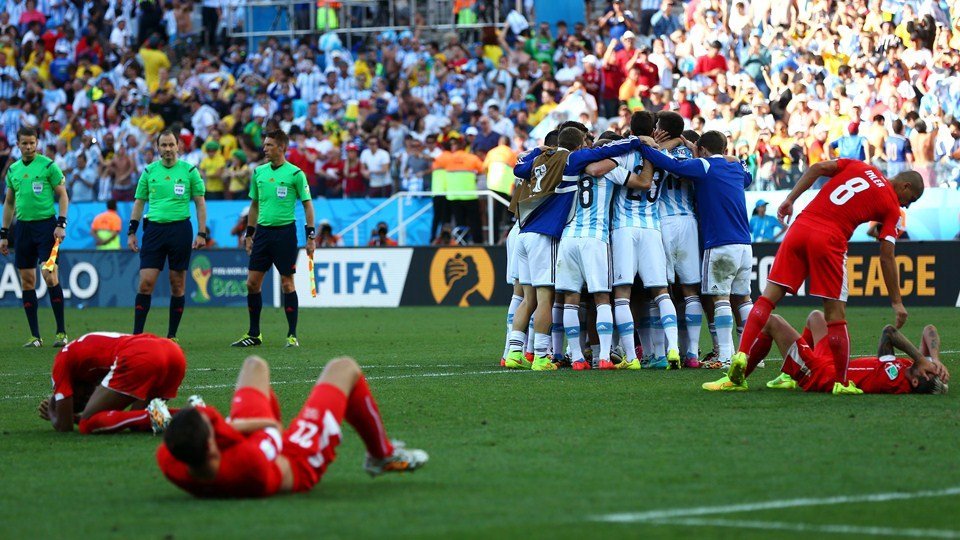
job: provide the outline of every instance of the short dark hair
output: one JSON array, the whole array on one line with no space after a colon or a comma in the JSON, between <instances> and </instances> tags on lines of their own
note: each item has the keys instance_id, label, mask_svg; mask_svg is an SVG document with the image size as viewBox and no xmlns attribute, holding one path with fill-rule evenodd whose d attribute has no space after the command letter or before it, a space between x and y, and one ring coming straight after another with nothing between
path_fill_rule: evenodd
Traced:
<instances>
[{"instance_id":1,"label":"short dark hair","mask_svg":"<svg viewBox=\"0 0 960 540\"><path fill-rule=\"evenodd\" d=\"M17 138L18 142L21 137L31 137L38 138L38 132L36 128L32 126L28 125L23 125L18 129L17 134Z\"/></svg>"},{"instance_id":2,"label":"short dark hair","mask_svg":"<svg viewBox=\"0 0 960 540\"><path fill-rule=\"evenodd\" d=\"M264 139L269 138L273 139L277 143L282 147L287 148L289 141L288 135L281 129L276 129L266 132L263 137Z\"/></svg>"},{"instance_id":3,"label":"short dark hair","mask_svg":"<svg viewBox=\"0 0 960 540\"><path fill-rule=\"evenodd\" d=\"M161 131L157 136L155 142L156 145L159 146L159 142L162 137L167 136L173 136L175 140L179 141L178 135L171 129L168 128Z\"/></svg>"},{"instance_id":4,"label":"short dark hair","mask_svg":"<svg viewBox=\"0 0 960 540\"><path fill-rule=\"evenodd\" d=\"M711 130L702 134L697 142L698 148L703 148L712 154L722 154L725 152L727 143L726 136L722 133L715 130Z\"/></svg>"},{"instance_id":5,"label":"short dark hair","mask_svg":"<svg viewBox=\"0 0 960 540\"><path fill-rule=\"evenodd\" d=\"M589 129L582 123L578 121L569 120L562 123L558 128L559 132L568 127L572 127L576 128L585 134L589 132Z\"/></svg>"},{"instance_id":6,"label":"short dark hair","mask_svg":"<svg viewBox=\"0 0 960 540\"><path fill-rule=\"evenodd\" d=\"M186 407L175 414L164 432L164 443L175 459L193 467L199 467L205 463L208 453L209 428L204 422L199 411L193 407Z\"/></svg>"},{"instance_id":7,"label":"short dark hair","mask_svg":"<svg viewBox=\"0 0 960 540\"><path fill-rule=\"evenodd\" d=\"M652 135L656 121L654 114L649 111L637 111L632 114L630 125L631 133L636 136L648 136Z\"/></svg>"},{"instance_id":8,"label":"short dark hair","mask_svg":"<svg viewBox=\"0 0 960 540\"><path fill-rule=\"evenodd\" d=\"M683 133L684 129L684 121L682 116L678 112L664 110L659 113L658 118L658 126L672 138L680 137Z\"/></svg>"},{"instance_id":9,"label":"short dark hair","mask_svg":"<svg viewBox=\"0 0 960 540\"><path fill-rule=\"evenodd\" d=\"M892 129L895 134L899 135L903 133L904 127L903 122L899 119L895 119L892 124Z\"/></svg>"},{"instance_id":10,"label":"short dark hair","mask_svg":"<svg viewBox=\"0 0 960 540\"><path fill-rule=\"evenodd\" d=\"M558 142L559 130L552 130L545 135L544 141L545 146L557 146Z\"/></svg>"},{"instance_id":11,"label":"short dark hair","mask_svg":"<svg viewBox=\"0 0 960 540\"><path fill-rule=\"evenodd\" d=\"M116 200L112 199L110 199L106 201L106 206L108 210L114 210L114 212L117 208L117 204Z\"/></svg>"},{"instance_id":12,"label":"short dark hair","mask_svg":"<svg viewBox=\"0 0 960 540\"><path fill-rule=\"evenodd\" d=\"M575 127L567 127L560 131L558 138L558 146L571 151L578 149L583 144L584 138L584 133Z\"/></svg>"}]
</instances>

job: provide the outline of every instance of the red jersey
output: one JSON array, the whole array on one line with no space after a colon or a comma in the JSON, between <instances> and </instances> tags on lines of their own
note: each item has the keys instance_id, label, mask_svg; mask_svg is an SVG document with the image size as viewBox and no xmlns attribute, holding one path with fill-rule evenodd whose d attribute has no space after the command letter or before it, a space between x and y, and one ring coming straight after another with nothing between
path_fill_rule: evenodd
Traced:
<instances>
[{"instance_id":1,"label":"red jersey","mask_svg":"<svg viewBox=\"0 0 960 540\"><path fill-rule=\"evenodd\" d=\"M116 351L121 344L133 336L125 334L102 332L94 332L82 336L64 346L56 356L52 370L53 392L57 401L73 396L75 384L80 383L95 385L99 384L109 371L116 358Z\"/></svg>"},{"instance_id":2,"label":"red jersey","mask_svg":"<svg viewBox=\"0 0 960 540\"><path fill-rule=\"evenodd\" d=\"M345 161L343 167L344 186L343 193L346 195L365 194L365 185L361 170L359 161L354 164L350 165Z\"/></svg>"},{"instance_id":3,"label":"red jersey","mask_svg":"<svg viewBox=\"0 0 960 540\"><path fill-rule=\"evenodd\" d=\"M197 497L265 497L278 493L282 480L282 474L275 461L282 447L280 432L270 427L245 436L228 424L219 412L210 406L197 409L210 420L221 457L218 471L212 480L199 479L190 475L188 466L174 458L165 445L161 444L157 451L157 462L164 475L174 484Z\"/></svg>"},{"instance_id":4,"label":"red jersey","mask_svg":"<svg viewBox=\"0 0 960 540\"><path fill-rule=\"evenodd\" d=\"M880 358L874 357L851 358L848 365L848 379L866 394L903 394L912 392L912 386L906 375L907 370L913 365L912 359L898 358L891 355Z\"/></svg>"},{"instance_id":5,"label":"red jersey","mask_svg":"<svg viewBox=\"0 0 960 540\"><path fill-rule=\"evenodd\" d=\"M900 216L900 204L892 185L878 169L858 160L841 159L837 161L838 171L820 190L814 198L797 216L795 223L804 225L820 231L837 233L848 241L858 225L872 221L881 222L881 227L879 237L894 243L897 236L896 229Z\"/></svg>"},{"instance_id":6,"label":"red jersey","mask_svg":"<svg viewBox=\"0 0 960 540\"><path fill-rule=\"evenodd\" d=\"M602 67L603 85L602 98L606 100L618 100L619 89L625 79L624 75L618 66L614 65L606 65Z\"/></svg>"}]
</instances>

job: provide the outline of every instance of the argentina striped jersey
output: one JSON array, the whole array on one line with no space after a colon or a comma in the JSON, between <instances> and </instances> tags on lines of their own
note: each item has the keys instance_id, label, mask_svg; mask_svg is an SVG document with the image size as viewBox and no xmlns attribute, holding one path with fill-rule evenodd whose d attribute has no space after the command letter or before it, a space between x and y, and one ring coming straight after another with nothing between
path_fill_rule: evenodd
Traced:
<instances>
[{"instance_id":1,"label":"argentina striped jersey","mask_svg":"<svg viewBox=\"0 0 960 540\"><path fill-rule=\"evenodd\" d=\"M654 183L649 190L636 189L618 185L615 190L612 223L612 229L632 227L637 228L660 229L660 223L659 206L657 202L658 194L658 185ZM645 162L640 152L633 152L616 158L619 168L628 173L632 172L639 175L643 168Z\"/></svg>"},{"instance_id":2,"label":"argentina striped jersey","mask_svg":"<svg viewBox=\"0 0 960 540\"><path fill-rule=\"evenodd\" d=\"M694 193L694 184L688 179L682 178L661 169L654 169L654 182L659 184L659 202L661 218L677 216L695 216ZM664 153L678 160L692 159L693 155L690 149L681 143L673 149Z\"/></svg>"},{"instance_id":3,"label":"argentina striped jersey","mask_svg":"<svg viewBox=\"0 0 960 540\"><path fill-rule=\"evenodd\" d=\"M602 177L598 178L585 174L581 175L577 183L576 196L570 211L572 217L562 232L562 237L583 238L593 238L609 244L609 239L611 204L615 189L620 188L627 180L629 173L626 169L618 166Z\"/></svg>"}]
</instances>

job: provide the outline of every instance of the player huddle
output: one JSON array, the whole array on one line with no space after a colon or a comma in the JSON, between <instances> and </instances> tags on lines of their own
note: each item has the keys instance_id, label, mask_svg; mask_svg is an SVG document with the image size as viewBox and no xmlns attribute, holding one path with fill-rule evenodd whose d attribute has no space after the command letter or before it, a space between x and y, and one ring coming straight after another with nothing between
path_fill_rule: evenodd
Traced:
<instances>
[{"instance_id":1,"label":"player huddle","mask_svg":"<svg viewBox=\"0 0 960 540\"><path fill-rule=\"evenodd\" d=\"M507 280L515 287L507 318L507 335L501 366L549 372L569 363L572 369L727 368L728 376L702 386L708 390L746 390L746 376L763 361L784 321L769 318L775 302L810 278L810 294L824 298L824 311L812 336L794 340L793 355L771 387L796 387L796 377L804 389L838 393L863 393L856 380L848 377L849 345L845 319L847 242L858 224L876 220L880 225L882 267L899 328L906 320L894 257L895 230L901 210L922 196L924 182L918 173L906 170L888 181L876 168L854 160L827 161L809 168L778 211L784 222L793 214L793 202L822 175L831 178L789 229L774 263L767 288L755 307L750 296L752 249L744 192L752 177L736 159L726 155L726 138L721 132L685 132L681 115L667 110L656 114L638 111L631 119L631 136L624 138L607 131L593 144L584 125L568 121L546 137L545 145L520 157L514 171L518 181L510 208L518 219L507 241ZM870 361L857 360L858 372L885 373L891 381L915 381L907 386L915 391L946 392L949 374L938 360L939 343L934 330L925 331L923 356L899 333L893 345L912 358L896 370L891 367L892 352ZM715 349L701 364L698 350L705 305ZM739 350L734 347L733 327L738 318ZM813 372L831 385L808 383ZM873 384L867 391L893 391Z\"/></svg>"}]
</instances>

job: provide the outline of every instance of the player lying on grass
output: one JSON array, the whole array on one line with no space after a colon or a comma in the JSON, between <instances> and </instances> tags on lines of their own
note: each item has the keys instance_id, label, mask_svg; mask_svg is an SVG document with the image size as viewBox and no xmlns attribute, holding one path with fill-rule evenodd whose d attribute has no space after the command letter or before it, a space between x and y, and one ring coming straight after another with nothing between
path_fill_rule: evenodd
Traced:
<instances>
[{"instance_id":1,"label":"player lying on grass","mask_svg":"<svg viewBox=\"0 0 960 540\"><path fill-rule=\"evenodd\" d=\"M186 369L186 362L183 352L175 342L149 334L131 335L103 332L94 332L82 336L66 345L56 356L52 370L53 395L40 403L38 410L41 418L50 421L56 431L68 432L73 430L74 423L78 423L82 434L102 434L125 430L162 432L171 415L163 401L175 398Z\"/></svg>"},{"instance_id":2,"label":"player lying on grass","mask_svg":"<svg viewBox=\"0 0 960 540\"><path fill-rule=\"evenodd\" d=\"M212 407L187 407L176 414L164 434L164 441L157 450L157 460L162 473L175 485L197 497L264 497L279 493L308 491L316 485L335 456L335 450L341 439L341 423L345 419L363 439L368 453L363 467L372 477L387 472L413 471L423 466L429 458L425 451L404 448L402 443L389 441L385 432L378 408L360 368L354 359L343 357L332 360L325 367L298 415L285 431L281 422L279 404L270 384L269 367L263 359L253 356L246 359L239 375L228 421Z\"/></svg>"},{"instance_id":3,"label":"player lying on grass","mask_svg":"<svg viewBox=\"0 0 960 540\"><path fill-rule=\"evenodd\" d=\"M884 394L907 393L929 393L942 394L948 391L949 373L939 359L939 336L934 325L927 325L922 332L920 351L893 325L888 325L882 330L877 356L850 359L848 375L860 393ZM805 391L818 392L849 393L837 379L828 331L828 325L823 313L816 310L809 315L802 336L782 318L776 315L771 316L759 335L757 344L750 353L766 356L774 340L784 359L781 375L766 385L771 388L786 389L801 388ZM747 385L745 380L742 385L736 386L706 383L702 386L708 390L747 390ZM909 358L895 357L895 350L905 353Z\"/></svg>"}]
</instances>

